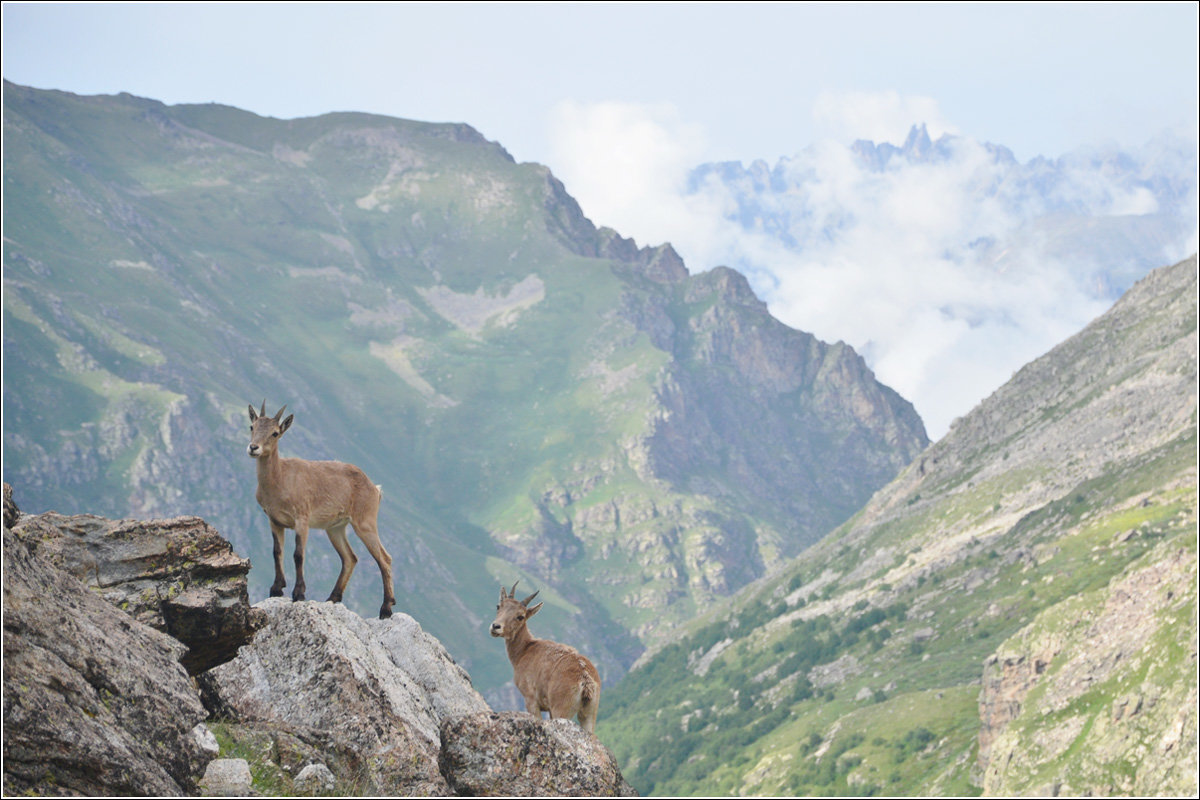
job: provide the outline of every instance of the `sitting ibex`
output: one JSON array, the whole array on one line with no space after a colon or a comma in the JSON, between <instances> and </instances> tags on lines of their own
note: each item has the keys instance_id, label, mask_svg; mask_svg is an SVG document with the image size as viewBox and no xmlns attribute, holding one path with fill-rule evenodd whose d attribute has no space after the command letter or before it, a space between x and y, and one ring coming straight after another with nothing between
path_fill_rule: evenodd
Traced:
<instances>
[{"instance_id":1,"label":"sitting ibex","mask_svg":"<svg viewBox=\"0 0 1200 800\"><path fill-rule=\"evenodd\" d=\"M273 538L275 580L270 589L270 596L281 596L286 585L282 562L285 528L293 528L296 533L295 555L296 581L292 595L293 601L305 600L304 553L310 527L325 529L341 560L341 570L328 601L339 603L357 561L346 537L346 527L349 522L378 564L382 575L384 598L379 614L380 619L391 617L394 597L390 556L382 545L377 529L377 518L382 492L357 466L335 461L310 461L278 456L278 440L293 422L294 414L280 421L286 405L272 418L265 417L265 400L259 413L249 406L251 436L247 451L250 457L257 459L257 501L268 517Z\"/></svg>"},{"instance_id":2,"label":"sitting ibex","mask_svg":"<svg viewBox=\"0 0 1200 800\"><path fill-rule=\"evenodd\" d=\"M598 672L590 660L571 647L548 640L534 638L527 627L528 619L539 611L543 603L528 609L528 604L538 592L518 602L513 596L518 582L507 592L501 587L496 619L491 626L491 636L505 638L508 657L513 666L515 683L524 698L526 710L540 718L542 710L549 712L551 719L577 717L583 730L594 732L601 686Z\"/></svg>"}]
</instances>

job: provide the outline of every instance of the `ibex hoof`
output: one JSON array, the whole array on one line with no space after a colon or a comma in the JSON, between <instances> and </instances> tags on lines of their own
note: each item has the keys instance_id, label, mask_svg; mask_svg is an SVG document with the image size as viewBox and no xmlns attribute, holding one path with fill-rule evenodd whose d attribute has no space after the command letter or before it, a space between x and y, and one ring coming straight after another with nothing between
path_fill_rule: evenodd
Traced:
<instances>
[{"instance_id":1,"label":"ibex hoof","mask_svg":"<svg viewBox=\"0 0 1200 800\"><path fill-rule=\"evenodd\" d=\"M331 593L329 597L327 598L327 602L336 603L340 603L342 600L342 595L335 593Z\"/></svg>"},{"instance_id":2,"label":"ibex hoof","mask_svg":"<svg viewBox=\"0 0 1200 800\"><path fill-rule=\"evenodd\" d=\"M390 605L384 604L381 608L379 614L379 619L386 619L392 617L392 611Z\"/></svg>"},{"instance_id":3,"label":"ibex hoof","mask_svg":"<svg viewBox=\"0 0 1200 800\"><path fill-rule=\"evenodd\" d=\"M283 595L283 586L278 587L272 586L269 593L270 597L279 597Z\"/></svg>"},{"instance_id":4,"label":"ibex hoof","mask_svg":"<svg viewBox=\"0 0 1200 800\"><path fill-rule=\"evenodd\" d=\"M292 598L293 602L305 601L305 593L302 591L294 591L292 594Z\"/></svg>"}]
</instances>

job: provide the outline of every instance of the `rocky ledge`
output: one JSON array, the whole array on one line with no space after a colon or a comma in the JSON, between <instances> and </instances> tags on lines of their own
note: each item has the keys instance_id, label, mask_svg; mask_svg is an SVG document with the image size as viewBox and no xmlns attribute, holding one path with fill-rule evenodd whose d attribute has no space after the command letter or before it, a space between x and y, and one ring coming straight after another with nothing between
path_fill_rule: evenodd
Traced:
<instances>
[{"instance_id":1,"label":"rocky ledge","mask_svg":"<svg viewBox=\"0 0 1200 800\"><path fill-rule=\"evenodd\" d=\"M36 556L71 575L138 621L181 641L188 649L181 661L192 676L232 659L265 623L264 613L249 606L246 581L251 562L236 555L229 542L198 516L149 521L127 520L115 521L92 515L66 516L51 512L21 516L11 528Z\"/></svg>"},{"instance_id":2,"label":"rocky ledge","mask_svg":"<svg viewBox=\"0 0 1200 800\"><path fill-rule=\"evenodd\" d=\"M365 620L339 604L271 599L250 608L244 583L249 562L236 556L222 536L198 518L116 522L96 517L20 516L6 484L3 580L3 794L168 795L216 794L507 795L611 796L633 794L606 747L574 723L492 712L441 644L404 613L387 620ZM236 754L256 753L253 773L248 763Z\"/></svg>"}]
</instances>

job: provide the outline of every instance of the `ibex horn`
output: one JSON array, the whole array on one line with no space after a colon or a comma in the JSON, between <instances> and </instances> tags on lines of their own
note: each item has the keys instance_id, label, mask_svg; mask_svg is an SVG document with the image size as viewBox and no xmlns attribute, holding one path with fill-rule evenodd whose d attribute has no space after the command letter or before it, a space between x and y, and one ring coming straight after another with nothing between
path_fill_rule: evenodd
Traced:
<instances>
[{"instance_id":1,"label":"ibex horn","mask_svg":"<svg viewBox=\"0 0 1200 800\"><path fill-rule=\"evenodd\" d=\"M515 589L519 582L519 578L513 585L508 594L510 598L514 597L515 593Z\"/></svg>"},{"instance_id":2,"label":"ibex horn","mask_svg":"<svg viewBox=\"0 0 1200 800\"><path fill-rule=\"evenodd\" d=\"M280 420L287 406L286 407L286 403L277 413L274 417L274 419L277 423Z\"/></svg>"},{"instance_id":3,"label":"ibex horn","mask_svg":"<svg viewBox=\"0 0 1200 800\"><path fill-rule=\"evenodd\" d=\"M527 606L530 601L536 597L540 590L538 590L526 598L522 601L522 605Z\"/></svg>"},{"instance_id":4,"label":"ibex horn","mask_svg":"<svg viewBox=\"0 0 1200 800\"><path fill-rule=\"evenodd\" d=\"M264 399L260 408L259 416L265 416L265 399Z\"/></svg>"}]
</instances>

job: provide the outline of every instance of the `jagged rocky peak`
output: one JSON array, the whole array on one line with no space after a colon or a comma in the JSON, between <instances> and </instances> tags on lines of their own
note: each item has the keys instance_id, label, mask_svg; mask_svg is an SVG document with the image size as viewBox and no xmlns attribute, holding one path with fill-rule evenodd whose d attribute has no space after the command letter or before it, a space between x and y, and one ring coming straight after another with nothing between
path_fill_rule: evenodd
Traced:
<instances>
[{"instance_id":1,"label":"jagged rocky peak","mask_svg":"<svg viewBox=\"0 0 1200 800\"><path fill-rule=\"evenodd\" d=\"M748 280L742 273L725 266L718 266L697 275L688 284L685 296L686 302L695 303L708 296L715 296L723 300L740 305L750 306L763 313L768 313L766 304L754 292Z\"/></svg>"},{"instance_id":2,"label":"jagged rocky peak","mask_svg":"<svg viewBox=\"0 0 1200 800\"><path fill-rule=\"evenodd\" d=\"M657 283L670 285L684 281L689 273L682 259L669 243L639 248L633 239L624 237L610 228L605 227L597 229L593 228L588 234L574 241L583 254L616 260L635 267L636 273Z\"/></svg>"}]
</instances>

